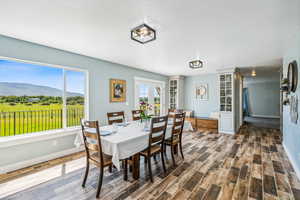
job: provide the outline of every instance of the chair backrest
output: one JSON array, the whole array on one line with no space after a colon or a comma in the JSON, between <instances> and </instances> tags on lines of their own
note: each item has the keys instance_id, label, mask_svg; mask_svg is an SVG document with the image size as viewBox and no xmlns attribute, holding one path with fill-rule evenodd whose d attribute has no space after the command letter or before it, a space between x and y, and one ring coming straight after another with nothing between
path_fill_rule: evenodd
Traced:
<instances>
[{"instance_id":1,"label":"chair backrest","mask_svg":"<svg viewBox=\"0 0 300 200\"><path fill-rule=\"evenodd\" d=\"M82 133L84 141L85 148L88 160L89 159L90 159L92 154L97 153L99 154L99 159L100 157L101 164L103 164L103 155L102 150L100 133L99 129L99 125L98 121L91 121L81 120Z\"/></svg>"},{"instance_id":2,"label":"chair backrest","mask_svg":"<svg viewBox=\"0 0 300 200\"><path fill-rule=\"evenodd\" d=\"M108 124L110 125L114 123L121 123L125 121L125 118L124 111L120 111L122 112L113 112L107 113L108 120Z\"/></svg>"},{"instance_id":3,"label":"chair backrest","mask_svg":"<svg viewBox=\"0 0 300 200\"><path fill-rule=\"evenodd\" d=\"M178 113L180 114L175 114L174 117L173 125L172 130L171 140L173 140L175 138L180 138L181 140L182 134L182 133L184 125L185 117L185 113Z\"/></svg>"},{"instance_id":4,"label":"chair backrest","mask_svg":"<svg viewBox=\"0 0 300 200\"><path fill-rule=\"evenodd\" d=\"M168 114L174 114L176 111L176 109L169 108L168 110Z\"/></svg>"},{"instance_id":5,"label":"chair backrest","mask_svg":"<svg viewBox=\"0 0 300 200\"><path fill-rule=\"evenodd\" d=\"M141 112L143 111L139 110L132 110L132 120L135 121L142 119L141 118Z\"/></svg>"},{"instance_id":6,"label":"chair backrest","mask_svg":"<svg viewBox=\"0 0 300 200\"><path fill-rule=\"evenodd\" d=\"M168 112L169 117L172 117L173 118L175 114L182 113L183 113L183 109L170 109L169 107Z\"/></svg>"},{"instance_id":7,"label":"chair backrest","mask_svg":"<svg viewBox=\"0 0 300 200\"><path fill-rule=\"evenodd\" d=\"M166 130L168 122L168 117L167 115L165 116L152 118L151 122L151 126L149 138L149 147L150 147L156 144L163 144L165 137Z\"/></svg>"}]
</instances>

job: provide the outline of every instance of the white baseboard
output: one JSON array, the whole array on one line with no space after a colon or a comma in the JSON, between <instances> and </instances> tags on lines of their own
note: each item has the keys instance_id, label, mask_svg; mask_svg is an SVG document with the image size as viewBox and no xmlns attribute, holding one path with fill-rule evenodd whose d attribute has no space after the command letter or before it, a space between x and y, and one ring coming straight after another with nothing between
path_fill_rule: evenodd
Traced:
<instances>
[{"instance_id":1,"label":"white baseboard","mask_svg":"<svg viewBox=\"0 0 300 200\"><path fill-rule=\"evenodd\" d=\"M263 118L267 118L280 119L280 116L264 115L249 115L252 117L258 117Z\"/></svg>"},{"instance_id":2,"label":"white baseboard","mask_svg":"<svg viewBox=\"0 0 300 200\"><path fill-rule=\"evenodd\" d=\"M235 133L236 132L228 131L219 131L219 133L226 134L234 135Z\"/></svg>"},{"instance_id":3,"label":"white baseboard","mask_svg":"<svg viewBox=\"0 0 300 200\"><path fill-rule=\"evenodd\" d=\"M298 178L299 180L300 178L300 170L297 166L295 161L291 155L288 149L283 142L283 146L286 153L295 171Z\"/></svg>"},{"instance_id":4,"label":"white baseboard","mask_svg":"<svg viewBox=\"0 0 300 200\"><path fill-rule=\"evenodd\" d=\"M82 146L78 148L76 148L68 149L63 151L57 152L43 156L39 157L29 160L23 161L16 163L4 166L1 166L0 173L0 174L5 173L16 170L31 166L35 164L37 164L43 162L61 157L74 153L79 152L84 150L84 147Z\"/></svg>"}]
</instances>

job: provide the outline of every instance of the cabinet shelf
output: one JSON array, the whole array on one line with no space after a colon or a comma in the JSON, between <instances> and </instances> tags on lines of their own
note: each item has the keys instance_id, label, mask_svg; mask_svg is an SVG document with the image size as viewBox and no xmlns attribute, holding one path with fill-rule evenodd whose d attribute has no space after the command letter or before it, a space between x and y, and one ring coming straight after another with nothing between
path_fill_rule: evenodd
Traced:
<instances>
[{"instance_id":1,"label":"cabinet shelf","mask_svg":"<svg viewBox=\"0 0 300 200\"><path fill-rule=\"evenodd\" d=\"M232 112L232 90L233 89L232 82L232 74L222 74L224 75L220 75L219 79L220 81L220 111Z\"/></svg>"}]
</instances>

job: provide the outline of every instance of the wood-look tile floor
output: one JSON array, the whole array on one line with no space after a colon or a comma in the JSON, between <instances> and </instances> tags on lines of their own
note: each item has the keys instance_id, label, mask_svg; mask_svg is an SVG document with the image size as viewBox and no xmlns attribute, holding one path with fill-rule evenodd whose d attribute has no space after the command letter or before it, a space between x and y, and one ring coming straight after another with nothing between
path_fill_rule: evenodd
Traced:
<instances>
[{"instance_id":1,"label":"wood-look tile floor","mask_svg":"<svg viewBox=\"0 0 300 200\"><path fill-rule=\"evenodd\" d=\"M249 126L244 126L237 135L216 134L206 131L202 131L195 133L184 133L184 153L185 157L184 162L179 155L176 159L178 165L173 168L170 155L168 155L167 166L167 174L163 173L159 157L157 163L153 162L154 184L148 180L147 173L143 160L141 160L141 177L138 181L131 178L127 181L123 181L122 172L113 171L113 173L105 172L104 181L100 199L157 199L161 200L168 199L186 199L225 200L234 199L238 200L255 199L264 199L269 200L278 199L300 199L300 183L287 157L281 144L280 132L275 129L258 128ZM81 188L82 177L84 170L84 158L80 158L71 162L73 167L77 167L75 170L56 177L51 180L16 193L2 198L11 200L16 199L50 199L55 200L80 199L95 199L95 196L97 184L98 172L96 168L92 169L88 179L86 188ZM12 181L19 181L16 179L3 183L13 187ZM53 169L49 168L48 174L55 171L54 167Z\"/></svg>"}]
</instances>

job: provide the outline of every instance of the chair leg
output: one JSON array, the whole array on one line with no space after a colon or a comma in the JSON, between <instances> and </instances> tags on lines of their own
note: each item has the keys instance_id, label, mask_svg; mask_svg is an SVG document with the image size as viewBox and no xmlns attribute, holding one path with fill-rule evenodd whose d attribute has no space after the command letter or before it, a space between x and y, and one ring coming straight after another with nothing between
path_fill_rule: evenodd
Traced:
<instances>
[{"instance_id":1,"label":"chair leg","mask_svg":"<svg viewBox=\"0 0 300 200\"><path fill-rule=\"evenodd\" d=\"M178 153L178 145L177 143L174 147L173 145L174 150L174 154L177 155Z\"/></svg>"},{"instance_id":2,"label":"chair leg","mask_svg":"<svg viewBox=\"0 0 300 200\"><path fill-rule=\"evenodd\" d=\"M86 181L88 176L89 170L89 162L87 161L85 174L84 177L82 185L82 187L85 187Z\"/></svg>"},{"instance_id":3,"label":"chair leg","mask_svg":"<svg viewBox=\"0 0 300 200\"><path fill-rule=\"evenodd\" d=\"M98 184L98 189L97 190L96 197L99 198L102 185L103 177L103 167L100 167L100 172Z\"/></svg>"},{"instance_id":4,"label":"chair leg","mask_svg":"<svg viewBox=\"0 0 300 200\"><path fill-rule=\"evenodd\" d=\"M166 169L164 159L164 155L163 150L162 148L161 155L162 164L163 168L165 174L166 173Z\"/></svg>"},{"instance_id":5,"label":"chair leg","mask_svg":"<svg viewBox=\"0 0 300 200\"><path fill-rule=\"evenodd\" d=\"M125 159L124 164L125 165L124 168L124 181L127 181L128 179L128 161L129 160Z\"/></svg>"},{"instance_id":6,"label":"chair leg","mask_svg":"<svg viewBox=\"0 0 300 200\"><path fill-rule=\"evenodd\" d=\"M147 159L148 165L148 167L150 179L153 184L152 170L151 167L151 157L149 154L147 158L148 160Z\"/></svg>"},{"instance_id":7,"label":"chair leg","mask_svg":"<svg viewBox=\"0 0 300 200\"><path fill-rule=\"evenodd\" d=\"M164 150L164 155L167 160L168 158L167 157L166 148L167 146L168 145L164 144L164 148L163 152Z\"/></svg>"},{"instance_id":8,"label":"chair leg","mask_svg":"<svg viewBox=\"0 0 300 200\"><path fill-rule=\"evenodd\" d=\"M131 162L131 164L129 166L129 172L132 172L133 166L132 168L132 160L133 162L132 155L129 159Z\"/></svg>"},{"instance_id":9,"label":"chair leg","mask_svg":"<svg viewBox=\"0 0 300 200\"><path fill-rule=\"evenodd\" d=\"M182 142L180 140L180 150L183 161L184 159L184 157L182 147Z\"/></svg>"},{"instance_id":10,"label":"chair leg","mask_svg":"<svg viewBox=\"0 0 300 200\"><path fill-rule=\"evenodd\" d=\"M174 155L174 146L171 145L170 147L171 149L171 153L173 164L175 167L176 165Z\"/></svg>"},{"instance_id":11,"label":"chair leg","mask_svg":"<svg viewBox=\"0 0 300 200\"><path fill-rule=\"evenodd\" d=\"M109 168L109 173L112 173L112 165L110 165Z\"/></svg>"}]
</instances>

